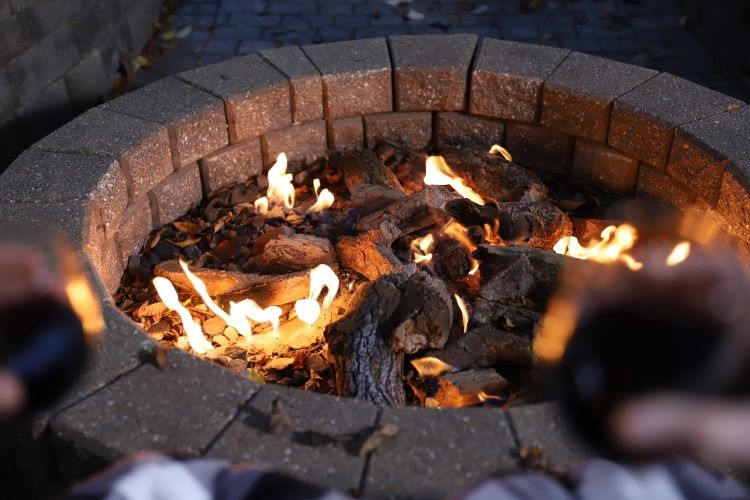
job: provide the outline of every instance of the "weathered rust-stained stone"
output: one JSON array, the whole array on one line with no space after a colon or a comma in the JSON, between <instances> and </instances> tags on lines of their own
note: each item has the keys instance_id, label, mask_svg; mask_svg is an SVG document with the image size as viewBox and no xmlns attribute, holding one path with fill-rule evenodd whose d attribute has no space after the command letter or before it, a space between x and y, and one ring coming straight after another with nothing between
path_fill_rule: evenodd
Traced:
<instances>
[{"instance_id":1,"label":"weathered rust-stained stone","mask_svg":"<svg viewBox=\"0 0 750 500\"><path fill-rule=\"evenodd\" d=\"M185 213L191 208L199 203L202 197L202 188L198 164L194 163L182 168L165 179L149 193L149 198L154 225L164 224L172 221Z\"/></svg>"},{"instance_id":2,"label":"weathered rust-stained stone","mask_svg":"<svg viewBox=\"0 0 750 500\"><path fill-rule=\"evenodd\" d=\"M327 149L326 128L326 122L322 120L318 120L289 127L263 135L261 139L262 143L263 161L265 167L270 167L276 160L279 153L284 152L291 163L299 163L308 165L323 157Z\"/></svg>"},{"instance_id":3,"label":"weathered rust-stained stone","mask_svg":"<svg viewBox=\"0 0 750 500\"><path fill-rule=\"evenodd\" d=\"M289 46L260 52L260 55L288 77L291 85L292 107L292 118L295 123L299 123L323 118L323 96L321 75L298 46Z\"/></svg>"},{"instance_id":4,"label":"weathered rust-stained stone","mask_svg":"<svg viewBox=\"0 0 750 500\"><path fill-rule=\"evenodd\" d=\"M505 146L512 155L514 161L526 166L546 172L561 174L567 172L570 167L573 154L574 142L573 136L540 126L515 122L507 122L506 129Z\"/></svg>"},{"instance_id":5,"label":"weathered rust-stained stone","mask_svg":"<svg viewBox=\"0 0 750 500\"><path fill-rule=\"evenodd\" d=\"M599 186L620 197L633 197L638 177L638 160L605 145L583 139L577 139L575 149L573 163L570 177L573 182Z\"/></svg>"},{"instance_id":6,"label":"weathered rust-stained stone","mask_svg":"<svg viewBox=\"0 0 750 500\"><path fill-rule=\"evenodd\" d=\"M685 186L679 181L671 177L664 171L640 162L636 193L636 198L654 198L666 201L677 208L684 208L690 205L695 201L696 197L695 193Z\"/></svg>"},{"instance_id":7,"label":"weathered rust-stained stone","mask_svg":"<svg viewBox=\"0 0 750 500\"><path fill-rule=\"evenodd\" d=\"M558 48L485 38L481 43L471 77L470 112L475 114L524 122L535 123L539 121L538 112L543 82L568 55L570 51Z\"/></svg>"},{"instance_id":8,"label":"weathered rust-stained stone","mask_svg":"<svg viewBox=\"0 0 750 500\"><path fill-rule=\"evenodd\" d=\"M371 147L383 141L404 145L413 149L419 150L426 148L432 137L432 114L428 112L401 112L397 113L388 113L373 115L367 115L363 117L365 126L366 144Z\"/></svg>"},{"instance_id":9,"label":"weathered rust-stained stone","mask_svg":"<svg viewBox=\"0 0 750 500\"><path fill-rule=\"evenodd\" d=\"M130 256L136 254L143 245L145 239L153 228L153 221L148 196L143 196L130 206L122 217L122 221L116 229L115 236L121 256L123 268L127 265L127 261Z\"/></svg>"},{"instance_id":10,"label":"weathered rust-stained stone","mask_svg":"<svg viewBox=\"0 0 750 500\"><path fill-rule=\"evenodd\" d=\"M327 123L328 148L332 149L355 149L364 147L364 141L363 122L362 117L355 117L330 120Z\"/></svg>"},{"instance_id":11,"label":"weathered rust-stained stone","mask_svg":"<svg viewBox=\"0 0 750 500\"><path fill-rule=\"evenodd\" d=\"M199 163L204 192L208 193L221 187L238 182L242 182L261 173L263 168L260 139L256 137L226 147L211 154L201 159Z\"/></svg>"},{"instance_id":12,"label":"weathered rust-stained stone","mask_svg":"<svg viewBox=\"0 0 750 500\"><path fill-rule=\"evenodd\" d=\"M103 109L108 109L165 125L168 129L173 146L172 151L175 169L193 163L203 156L228 144L228 135L224 104L219 98L184 82L171 77L163 79L124 95L103 105Z\"/></svg>"},{"instance_id":13,"label":"weathered rust-stained stone","mask_svg":"<svg viewBox=\"0 0 750 500\"><path fill-rule=\"evenodd\" d=\"M467 105L467 75L478 39L476 35L454 34L456 35L393 36L388 39L391 56L393 60L395 109L399 111L452 111L465 110Z\"/></svg>"},{"instance_id":14,"label":"weathered rust-stained stone","mask_svg":"<svg viewBox=\"0 0 750 500\"><path fill-rule=\"evenodd\" d=\"M436 113L436 127L437 141L441 146L452 145L472 145L488 149L494 144L502 145L505 128L505 121L485 118L463 113L453 112Z\"/></svg>"}]
</instances>

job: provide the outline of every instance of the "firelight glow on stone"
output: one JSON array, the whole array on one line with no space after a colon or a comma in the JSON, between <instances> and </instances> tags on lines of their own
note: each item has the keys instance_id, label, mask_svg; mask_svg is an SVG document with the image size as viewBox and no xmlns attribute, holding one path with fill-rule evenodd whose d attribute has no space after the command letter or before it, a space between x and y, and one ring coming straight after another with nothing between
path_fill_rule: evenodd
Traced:
<instances>
[{"instance_id":1,"label":"firelight glow on stone","mask_svg":"<svg viewBox=\"0 0 750 500\"><path fill-rule=\"evenodd\" d=\"M282 204L289 209L294 208L295 190L292 183L293 175L286 172L287 164L287 157L285 153L280 153L275 163L269 170L267 175L269 183L267 193L267 197L270 205L278 204Z\"/></svg>"},{"instance_id":2,"label":"firelight glow on stone","mask_svg":"<svg viewBox=\"0 0 750 500\"><path fill-rule=\"evenodd\" d=\"M426 174L423 182L427 185L451 186L458 194L480 205L485 205L481 196L469 187L465 185L464 180L455 174L442 156L429 156L426 161Z\"/></svg>"},{"instance_id":3,"label":"firelight glow on stone","mask_svg":"<svg viewBox=\"0 0 750 500\"><path fill-rule=\"evenodd\" d=\"M180 317L190 345L194 352L200 354L204 354L212 348L212 344L207 340L203 333L201 326L194 321L189 311L180 303L177 292L171 282L167 279L163 277L155 277L152 282L160 298L166 307L176 312Z\"/></svg>"}]
</instances>

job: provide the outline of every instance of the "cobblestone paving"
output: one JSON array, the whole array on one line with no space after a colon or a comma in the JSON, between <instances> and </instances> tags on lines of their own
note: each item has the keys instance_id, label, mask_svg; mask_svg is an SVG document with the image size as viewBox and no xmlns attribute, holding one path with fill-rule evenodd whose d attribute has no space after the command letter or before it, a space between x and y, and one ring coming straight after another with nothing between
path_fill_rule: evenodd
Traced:
<instances>
[{"instance_id":1,"label":"cobblestone paving","mask_svg":"<svg viewBox=\"0 0 750 500\"><path fill-rule=\"evenodd\" d=\"M679 0L413 0L406 2L379 0L184 0L170 19L175 29L191 25L192 31L170 53L155 60L153 66L141 71L138 78L141 84L184 70L268 48L296 44L306 44L401 34L473 33L483 36L563 47L666 71L745 100L749 98L721 69L696 36L686 27Z\"/></svg>"}]
</instances>

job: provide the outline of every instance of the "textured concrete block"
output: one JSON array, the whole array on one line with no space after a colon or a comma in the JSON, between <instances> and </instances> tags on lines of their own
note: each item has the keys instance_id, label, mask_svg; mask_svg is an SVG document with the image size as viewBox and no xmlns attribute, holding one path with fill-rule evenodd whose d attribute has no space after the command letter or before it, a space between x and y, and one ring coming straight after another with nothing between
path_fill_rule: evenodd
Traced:
<instances>
[{"instance_id":1,"label":"textured concrete block","mask_svg":"<svg viewBox=\"0 0 750 500\"><path fill-rule=\"evenodd\" d=\"M354 149L364 147L364 142L363 121L361 117L357 117L345 118L327 121L327 127L328 147L331 149Z\"/></svg>"},{"instance_id":2,"label":"textured concrete block","mask_svg":"<svg viewBox=\"0 0 750 500\"><path fill-rule=\"evenodd\" d=\"M0 199L4 202L12 201L25 203L44 202L58 203L78 201L84 204L93 203L91 209L99 211L106 231L112 230L120 221L128 202L127 189L127 180L117 161L110 158L61 153L53 153L35 150L26 150L0 177Z\"/></svg>"},{"instance_id":3,"label":"textured concrete block","mask_svg":"<svg viewBox=\"0 0 750 500\"><path fill-rule=\"evenodd\" d=\"M158 123L167 126L172 144L172 152L175 169L193 163L202 157L227 145L228 141L227 125L223 101L205 92L174 78L166 78L139 89L128 93L103 105L104 108Z\"/></svg>"},{"instance_id":4,"label":"textured concrete block","mask_svg":"<svg viewBox=\"0 0 750 500\"><path fill-rule=\"evenodd\" d=\"M235 462L268 464L275 469L325 487L333 487L351 493L358 489L366 458L357 454L355 449L357 436L368 434L375 423L377 409L373 405L352 399L340 399L273 385L266 385L208 451L208 456L225 458ZM288 432L274 434L270 428L274 404L280 405L290 421Z\"/></svg>"},{"instance_id":5,"label":"textured concrete block","mask_svg":"<svg viewBox=\"0 0 750 500\"><path fill-rule=\"evenodd\" d=\"M261 173L263 169L260 138L252 138L243 142L231 145L207 156L200 160L199 164L204 192L208 193L226 185L238 182L242 182Z\"/></svg>"},{"instance_id":6,"label":"textured concrete block","mask_svg":"<svg viewBox=\"0 0 750 500\"><path fill-rule=\"evenodd\" d=\"M745 241L750 240L750 160L731 165L724 176L716 209L721 214L728 224L729 232L737 235Z\"/></svg>"},{"instance_id":7,"label":"textured concrete block","mask_svg":"<svg viewBox=\"0 0 750 500\"><path fill-rule=\"evenodd\" d=\"M284 152L290 163L308 165L323 157L327 149L326 128L326 121L318 120L289 127L265 134L261 137L264 167L270 167L275 162L279 153Z\"/></svg>"},{"instance_id":8,"label":"textured concrete block","mask_svg":"<svg viewBox=\"0 0 750 500\"><path fill-rule=\"evenodd\" d=\"M573 155L574 137L554 130L539 126L515 122L508 122L506 128L505 146L512 155L516 162L541 171L559 174L567 172L570 167Z\"/></svg>"},{"instance_id":9,"label":"textured concrete block","mask_svg":"<svg viewBox=\"0 0 750 500\"><path fill-rule=\"evenodd\" d=\"M632 155L645 162L658 167L666 166L675 127L680 125L723 112L729 108L741 106L740 101L666 73L662 73L615 100L613 107L608 141L610 145Z\"/></svg>"},{"instance_id":10,"label":"textured concrete block","mask_svg":"<svg viewBox=\"0 0 750 500\"><path fill-rule=\"evenodd\" d=\"M307 46L302 48L322 74L324 98L324 112L327 120L374 113L392 111L393 107L391 72L391 63L385 38L349 41Z\"/></svg>"},{"instance_id":11,"label":"textured concrete block","mask_svg":"<svg viewBox=\"0 0 750 500\"><path fill-rule=\"evenodd\" d=\"M151 209L151 213L154 225L164 224L172 221L184 214L191 208L201 201L203 193L199 169L197 163L193 163L182 168L165 179L152 189L148 194Z\"/></svg>"},{"instance_id":12,"label":"textured concrete block","mask_svg":"<svg viewBox=\"0 0 750 500\"><path fill-rule=\"evenodd\" d=\"M476 35L425 35L423 36L399 36L389 37L388 41L393 62L395 110L400 111L450 111L465 110L467 105L467 76L478 38Z\"/></svg>"},{"instance_id":13,"label":"textured concrete block","mask_svg":"<svg viewBox=\"0 0 750 500\"><path fill-rule=\"evenodd\" d=\"M113 84L109 77L100 50L95 50L69 71L65 77L69 94L75 110L81 112L95 105L110 92Z\"/></svg>"},{"instance_id":14,"label":"textured concrete block","mask_svg":"<svg viewBox=\"0 0 750 500\"><path fill-rule=\"evenodd\" d=\"M677 180L671 177L663 171L647 164L641 163L639 167L639 171L636 192L636 198L649 198L662 200L677 208L685 208L694 203L696 196L690 189Z\"/></svg>"},{"instance_id":15,"label":"textured concrete block","mask_svg":"<svg viewBox=\"0 0 750 500\"><path fill-rule=\"evenodd\" d=\"M436 130L438 145L473 145L488 150L494 144L502 144L505 130L505 121L479 117L462 113L446 112L436 114L437 123Z\"/></svg>"},{"instance_id":16,"label":"textured concrete block","mask_svg":"<svg viewBox=\"0 0 750 500\"><path fill-rule=\"evenodd\" d=\"M182 73L177 77L224 99L229 126L230 140L233 143L271 131L282 128L291 123L292 118L289 82L286 77L255 53L246 56L195 69Z\"/></svg>"},{"instance_id":17,"label":"textured concrete block","mask_svg":"<svg viewBox=\"0 0 750 500\"><path fill-rule=\"evenodd\" d=\"M295 123L311 121L323 118L323 98L322 79L320 74L301 49L295 46L292 46L263 51L259 54L290 79L292 98L292 118Z\"/></svg>"},{"instance_id":18,"label":"textured concrete block","mask_svg":"<svg viewBox=\"0 0 750 500\"><path fill-rule=\"evenodd\" d=\"M128 207L115 234L115 239L118 245L123 266L126 266L128 258L132 255L136 255L153 227L153 221L148 197L144 195Z\"/></svg>"},{"instance_id":19,"label":"textured concrete block","mask_svg":"<svg viewBox=\"0 0 750 500\"><path fill-rule=\"evenodd\" d=\"M18 110L19 117L25 128L27 137L33 141L40 139L68 121L74 116L72 106L64 79L59 79L49 87L41 92Z\"/></svg>"},{"instance_id":20,"label":"textured concrete block","mask_svg":"<svg viewBox=\"0 0 750 500\"><path fill-rule=\"evenodd\" d=\"M51 425L55 438L64 441L72 441L89 452L106 460L115 460L127 454L147 449L179 451L195 455L206 449L211 442L232 419L241 405L248 400L258 386L212 363L198 359L184 352L175 349L167 351L167 364L162 370L150 364L145 364L53 418Z\"/></svg>"},{"instance_id":21,"label":"textured concrete block","mask_svg":"<svg viewBox=\"0 0 750 500\"><path fill-rule=\"evenodd\" d=\"M541 124L563 132L601 142L606 141L612 103L615 98L631 90L656 75L656 71L580 53L571 53L547 79L544 86L541 119Z\"/></svg>"},{"instance_id":22,"label":"textured concrete block","mask_svg":"<svg viewBox=\"0 0 750 500\"><path fill-rule=\"evenodd\" d=\"M386 113L374 115L367 115L363 117L365 128L366 146L371 147L383 141L404 145L410 148L418 150L425 149L430 143L432 136L432 114L428 112L400 112L398 113Z\"/></svg>"},{"instance_id":23,"label":"textured concrete block","mask_svg":"<svg viewBox=\"0 0 750 500\"><path fill-rule=\"evenodd\" d=\"M605 189L620 197L633 197L637 181L639 163L637 159L623 154L616 150L605 145L583 139L578 139L575 146L574 157L570 177L573 182L597 186Z\"/></svg>"},{"instance_id":24,"label":"textured concrete block","mask_svg":"<svg viewBox=\"0 0 750 500\"><path fill-rule=\"evenodd\" d=\"M42 150L106 156L117 159L130 179L131 188L129 193L131 200L140 197L173 171L168 135L165 127L155 123L97 108L93 108L38 142L32 147Z\"/></svg>"},{"instance_id":25,"label":"textured concrete block","mask_svg":"<svg viewBox=\"0 0 750 500\"><path fill-rule=\"evenodd\" d=\"M565 471L591 456L566 428L557 406L553 403L543 403L513 408L507 413L513 424L521 448L539 448L548 464L555 470Z\"/></svg>"},{"instance_id":26,"label":"textured concrete block","mask_svg":"<svg viewBox=\"0 0 750 500\"><path fill-rule=\"evenodd\" d=\"M539 120L538 112L543 82L568 55L570 51L556 48L490 39L484 39L481 44L471 77L471 88L470 109L471 113L493 117L533 123Z\"/></svg>"},{"instance_id":27,"label":"textured concrete block","mask_svg":"<svg viewBox=\"0 0 750 500\"><path fill-rule=\"evenodd\" d=\"M372 454L365 480L363 496L381 498L397 496L403 498L441 498L473 480L501 471L513 471L517 469L512 450L514 442L503 412L480 409L428 411L422 408L384 408L378 425L395 425L399 430L395 436L385 439ZM406 482L402 473L410 470L410 479Z\"/></svg>"}]
</instances>

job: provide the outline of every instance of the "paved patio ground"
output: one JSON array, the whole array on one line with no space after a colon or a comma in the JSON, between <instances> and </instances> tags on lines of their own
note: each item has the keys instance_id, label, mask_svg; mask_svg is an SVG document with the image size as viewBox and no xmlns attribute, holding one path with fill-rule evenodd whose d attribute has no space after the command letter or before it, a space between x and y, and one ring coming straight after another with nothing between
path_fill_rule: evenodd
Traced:
<instances>
[{"instance_id":1,"label":"paved patio ground","mask_svg":"<svg viewBox=\"0 0 750 500\"><path fill-rule=\"evenodd\" d=\"M483 36L558 46L666 71L745 100L749 98L721 69L697 37L686 24L679 0L414 0L410 1L382 0L183 0L169 19L173 31L190 26L190 34L177 41L177 46L166 55L155 58L151 67L143 69L138 73L138 84L143 84L187 69L278 46L316 43L401 34L475 33Z\"/></svg>"}]
</instances>

